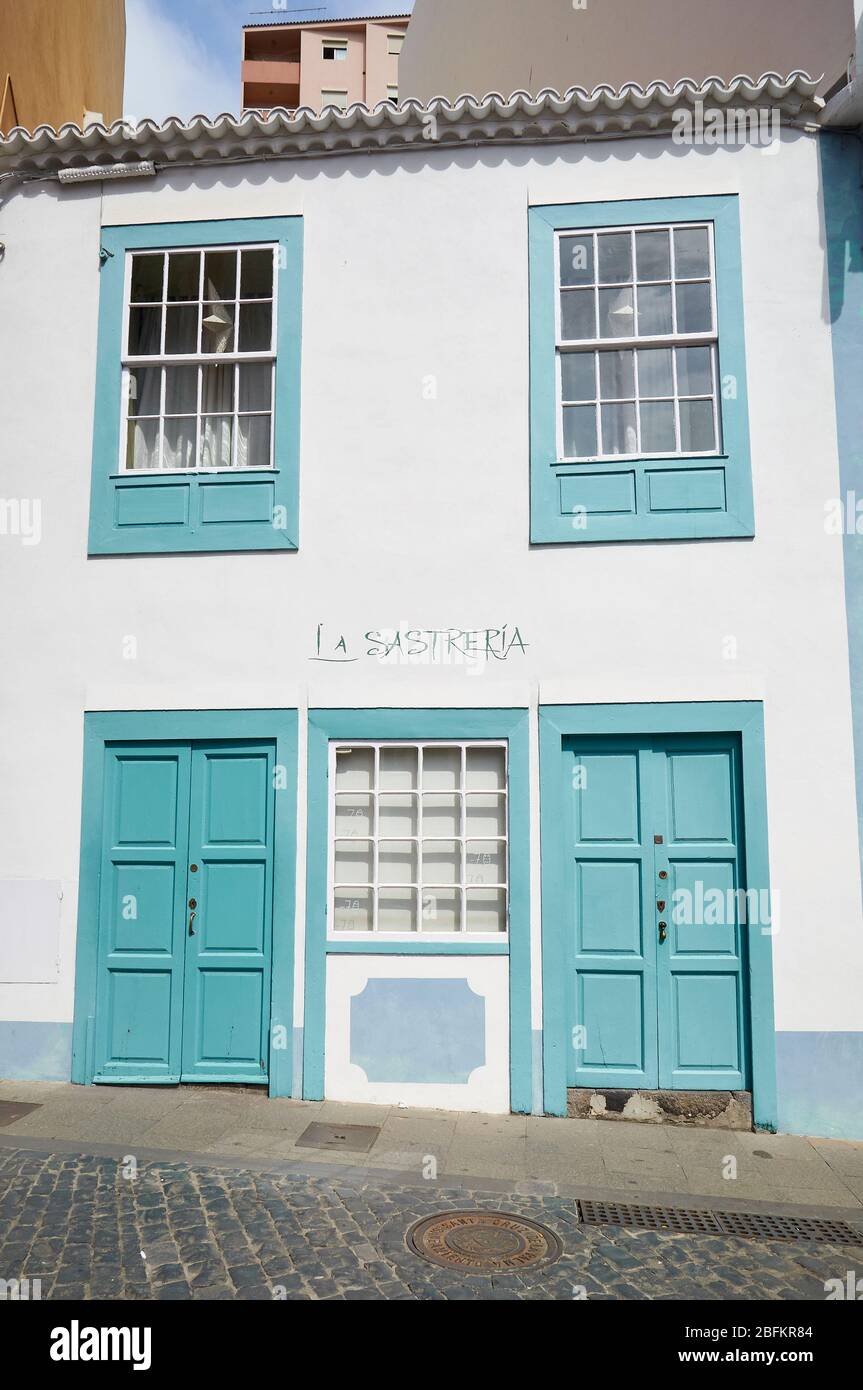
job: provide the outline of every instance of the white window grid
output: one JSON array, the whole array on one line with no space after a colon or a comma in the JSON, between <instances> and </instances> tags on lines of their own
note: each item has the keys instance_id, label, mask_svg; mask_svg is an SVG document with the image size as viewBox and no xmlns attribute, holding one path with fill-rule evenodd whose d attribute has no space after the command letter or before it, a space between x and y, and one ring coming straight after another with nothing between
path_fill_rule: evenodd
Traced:
<instances>
[{"instance_id":1,"label":"white window grid","mask_svg":"<svg viewBox=\"0 0 863 1390\"><path fill-rule=\"evenodd\" d=\"M418 939L489 941L507 941L509 934L509 772L508 743L494 740L442 740L380 741L331 741L329 748L329 774L327 938L336 941L382 939L388 942ZM383 791L383 795L411 796L416 807L416 834L379 834L380 752L391 749L415 751L418 763L417 787L411 791ZM382 887L412 891L417 912L416 929L405 933L379 928L379 904L378 889ZM336 843L350 841L371 844L374 864L370 882L337 882L335 871ZM503 930L467 931L467 894L470 889L502 892L504 900ZM497 796L502 800L504 835L466 834L465 795ZM423 873L423 843L459 844L461 857L459 882L452 884L426 882ZM369 791L354 789L342 792L336 790L337 758L356 750L372 750L374 757L373 787ZM423 794L458 797L460 809L460 835L424 833ZM395 884L381 884L379 880L380 845L412 843L417 871L414 881ZM335 898L339 894L350 895L351 891L372 891L373 923L371 931L334 927ZM423 760L426 750L458 749L460 754L459 789L451 791L425 785ZM502 752L504 763L503 786L466 787L467 750L496 748ZM372 834L353 836L336 833L336 804L338 798L355 799L367 796L372 804ZM503 881L472 883L468 879L469 845L494 843L503 846ZM424 919L424 900L433 893L457 892L459 900L459 929L438 931Z\"/></svg>"},{"instance_id":2,"label":"white window grid","mask_svg":"<svg viewBox=\"0 0 863 1390\"><path fill-rule=\"evenodd\" d=\"M239 439L239 417L262 416L270 418L270 439L268 468L273 469L276 348L278 301L278 277L276 273L276 244L250 243L131 249L126 254L122 340L122 424L119 451L118 472L139 476L148 474L229 472L236 468ZM165 411L167 377L165 366L198 366L194 462L190 468L174 469L165 465L165 421L192 417ZM150 469L130 468L128 464L128 434L129 420L157 418L159 422L159 467ZM239 410L239 364L256 362L271 363L270 407L268 411ZM230 418L232 423L232 453L230 466L206 466L201 463L202 419L212 417ZM234 309L234 352L203 352L204 306L211 303L228 305ZM241 297L242 251L270 250L273 254L272 297ZM199 351L192 353L166 353L167 307L182 307L198 309L197 343ZM136 368L161 369L159 416L129 416L131 373ZM234 298L211 301L206 297L205 270L207 252L237 252ZM272 305L269 348L243 352L238 351L241 305ZM131 309L138 307L162 310L159 353L134 355L129 350ZM199 254L199 287L197 300L171 301L167 298L171 255ZM228 412L202 410L204 366L234 367L233 410ZM131 302L133 258L164 256L161 300Z\"/></svg>"},{"instance_id":3,"label":"white window grid","mask_svg":"<svg viewBox=\"0 0 863 1390\"><path fill-rule=\"evenodd\" d=\"M564 463L588 463L674 457L688 458L715 457L722 451L721 416L718 387L719 373L714 230L712 222L672 222L588 228L568 228L556 230L554 248L555 270L556 413L557 461ZM595 323L599 325L599 290L633 289L633 326L638 326L638 286L671 285L672 332L655 335L642 334L584 339L564 339L562 335L562 295L575 290L593 289ZM564 406L594 404L597 445L602 446L602 405L633 405L638 445L634 453L598 453L588 456L567 455L564 446ZM678 331L676 285L705 283L705 276L680 276L676 274L674 230L706 229L709 249L709 289L711 322L710 331L686 334ZM708 400L712 402L714 447L703 451L682 450L681 442L680 402ZM667 401L673 403L675 448L653 453L642 449L641 403ZM666 348L671 350L673 396L640 394L638 371L638 349ZM636 233L668 231L670 248L670 277L652 280L639 277L636 258ZM707 347L710 352L712 393L687 394L679 391L677 347ZM561 281L561 240L572 238L592 240L594 275L593 286L562 286ZM603 281L599 280L598 237L604 234L629 233L632 276L628 281ZM564 401L562 359L568 352L594 355L595 401ZM634 395L611 397L602 395L600 376L600 358L603 353L633 351Z\"/></svg>"}]
</instances>

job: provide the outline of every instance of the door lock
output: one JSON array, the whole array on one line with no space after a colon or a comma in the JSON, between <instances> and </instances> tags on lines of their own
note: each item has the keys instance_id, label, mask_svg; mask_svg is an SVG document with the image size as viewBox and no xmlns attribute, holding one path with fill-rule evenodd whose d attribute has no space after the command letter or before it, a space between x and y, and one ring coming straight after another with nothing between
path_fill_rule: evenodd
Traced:
<instances>
[{"instance_id":1,"label":"door lock","mask_svg":"<svg viewBox=\"0 0 863 1390\"><path fill-rule=\"evenodd\" d=\"M664 912L666 904L664 900L657 900L657 907L660 913Z\"/></svg>"},{"instance_id":2,"label":"door lock","mask_svg":"<svg viewBox=\"0 0 863 1390\"><path fill-rule=\"evenodd\" d=\"M667 923L663 921L658 922L659 938L660 943L665 942L667 934Z\"/></svg>"}]
</instances>

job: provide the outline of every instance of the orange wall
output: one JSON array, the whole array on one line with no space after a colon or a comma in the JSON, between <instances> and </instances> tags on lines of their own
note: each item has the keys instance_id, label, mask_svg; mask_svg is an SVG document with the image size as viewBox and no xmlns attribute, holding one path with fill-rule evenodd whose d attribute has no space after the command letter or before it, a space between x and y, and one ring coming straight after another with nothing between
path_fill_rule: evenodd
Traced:
<instances>
[{"instance_id":1,"label":"orange wall","mask_svg":"<svg viewBox=\"0 0 863 1390\"><path fill-rule=\"evenodd\" d=\"M14 115L8 105L4 121L16 120L30 130L43 123L58 126L70 120L80 124L85 110L102 112L106 123L122 116L125 51L125 0L0 0L0 103L9 77L14 97Z\"/></svg>"}]
</instances>

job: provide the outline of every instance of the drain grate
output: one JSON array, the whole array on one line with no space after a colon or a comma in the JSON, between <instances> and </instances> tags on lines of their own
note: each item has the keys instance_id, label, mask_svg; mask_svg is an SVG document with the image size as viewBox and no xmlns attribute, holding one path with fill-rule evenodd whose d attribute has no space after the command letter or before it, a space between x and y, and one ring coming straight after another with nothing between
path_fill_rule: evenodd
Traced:
<instances>
[{"instance_id":1,"label":"drain grate","mask_svg":"<svg viewBox=\"0 0 863 1390\"><path fill-rule=\"evenodd\" d=\"M766 1239L802 1240L863 1245L863 1228L857 1228L843 1221L797 1217L731 1212L717 1212L716 1217L725 1234Z\"/></svg>"},{"instance_id":2,"label":"drain grate","mask_svg":"<svg viewBox=\"0 0 863 1390\"><path fill-rule=\"evenodd\" d=\"M37 1109L41 1108L41 1104L10 1101L0 1101L0 1127L11 1124Z\"/></svg>"},{"instance_id":3,"label":"drain grate","mask_svg":"<svg viewBox=\"0 0 863 1390\"><path fill-rule=\"evenodd\" d=\"M758 1239L802 1240L863 1246L863 1227L856 1227L844 1221L757 1213L718 1211L581 1200L579 1206L583 1223L587 1225L618 1225L639 1229L688 1233L719 1234Z\"/></svg>"},{"instance_id":4,"label":"drain grate","mask_svg":"<svg viewBox=\"0 0 863 1390\"><path fill-rule=\"evenodd\" d=\"M583 1223L591 1225L619 1225L651 1230L666 1230L676 1232L717 1234L718 1227L710 1211L681 1209L656 1206L636 1206L624 1203L581 1200L579 1204Z\"/></svg>"},{"instance_id":5,"label":"drain grate","mask_svg":"<svg viewBox=\"0 0 863 1390\"><path fill-rule=\"evenodd\" d=\"M312 1122L295 1142L295 1147L305 1147L324 1150L338 1150L352 1152L369 1152L380 1133L380 1126L342 1125Z\"/></svg>"}]
</instances>

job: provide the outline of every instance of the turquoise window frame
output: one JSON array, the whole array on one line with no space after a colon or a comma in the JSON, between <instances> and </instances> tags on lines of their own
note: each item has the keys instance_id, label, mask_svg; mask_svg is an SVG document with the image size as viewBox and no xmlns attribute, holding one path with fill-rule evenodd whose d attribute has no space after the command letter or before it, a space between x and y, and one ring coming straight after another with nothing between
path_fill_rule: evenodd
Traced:
<instances>
[{"instance_id":1,"label":"turquoise window frame","mask_svg":"<svg viewBox=\"0 0 863 1390\"><path fill-rule=\"evenodd\" d=\"M747 391L739 208L737 195L709 196L543 206L529 208L531 543L558 544L754 536ZM722 451L710 456L613 460L580 464L557 460L556 344L555 339L555 234L562 230L688 221L713 223L714 231ZM593 506L577 502L584 479L607 480L606 489L595 488ZM652 498L654 478L663 497ZM583 505L587 510L575 517L572 507Z\"/></svg>"},{"instance_id":2,"label":"turquoise window frame","mask_svg":"<svg viewBox=\"0 0 863 1390\"><path fill-rule=\"evenodd\" d=\"M119 226L102 228L97 362L88 554L95 555L261 551L295 551L298 547L301 345L302 325L303 221L301 216ZM142 474L120 472L122 342L126 256L129 251L274 242L281 250L277 272L277 321L273 468L238 470L234 472ZM207 520L204 506L209 501L214 520Z\"/></svg>"},{"instance_id":3,"label":"turquoise window frame","mask_svg":"<svg viewBox=\"0 0 863 1390\"><path fill-rule=\"evenodd\" d=\"M269 1096L291 1097L294 1077L293 1038L294 923L295 919L298 713L289 710L255 710L119 712L86 713L84 719L83 789L71 1081L91 1085L95 1070L94 1035L98 967L98 923L107 744L147 742L156 743L252 739L275 742L275 764L285 772L274 792L273 931L271 987ZM274 1044L283 1031L286 1046Z\"/></svg>"},{"instance_id":4,"label":"turquoise window frame","mask_svg":"<svg viewBox=\"0 0 863 1390\"><path fill-rule=\"evenodd\" d=\"M568 1032L565 932L572 917L568 894L570 851L564 840L568 820L567 797L572 795L564 775L563 746L565 739L590 735L615 735L732 734L740 738L744 824L743 845L747 886L769 891L769 862L763 705L756 702L739 702L561 706L540 706L540 817L542 908L544 1108L548 1114L567 1114L567 1050L571 1043ZM776 1130L777 1112L772 945L771 934L752 929L748 939L748 973L750 1061L754 1121L757 1129Z\"/></svg>"},{"instance_id":5,"label":"turquoise window frame","mask_svg":"<svg viewBox=\"0 0 863 1390\"><path fill-rule=\"evenodd\" d=\"M346 952L402 956L509 955L510 1049L510 1103L513 1113L530 1113L532 1106L532 1048L530 1010L530 846L528 710L513 709L347 709L338 710L310 709L308 724L307 880L305 961L304 1099L324 1099L326 955ZM329 823L328 764L330 740L507 740L509 748L509 926L508 941L391 941L382 935L380 941L344 942L327 940L327 864Z\"/></svg>"}]
</instances>

